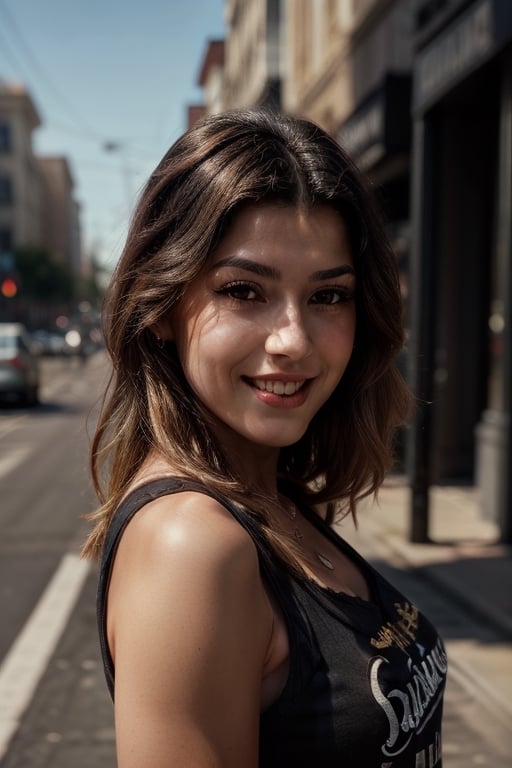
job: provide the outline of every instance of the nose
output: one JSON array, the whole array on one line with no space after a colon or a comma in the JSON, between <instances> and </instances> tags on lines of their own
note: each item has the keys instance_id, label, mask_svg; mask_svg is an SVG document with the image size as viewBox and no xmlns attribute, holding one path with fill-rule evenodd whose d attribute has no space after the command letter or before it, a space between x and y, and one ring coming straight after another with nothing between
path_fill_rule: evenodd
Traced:
<instances>
[{"instance_id":1,"label":"nose","mask_svg":"<svg viewBox=\"0 0 512 768\"><path fill-rule=\"evenodd\" d=\"M297 308L289 307L275 318L273 325L267 336L265 346L265 351L270 355L280 355L285 356L295 361L303 359L309 356L312 351L312 342L310 334L302 317L300 312Z\"/></svg>"}]
</instances>

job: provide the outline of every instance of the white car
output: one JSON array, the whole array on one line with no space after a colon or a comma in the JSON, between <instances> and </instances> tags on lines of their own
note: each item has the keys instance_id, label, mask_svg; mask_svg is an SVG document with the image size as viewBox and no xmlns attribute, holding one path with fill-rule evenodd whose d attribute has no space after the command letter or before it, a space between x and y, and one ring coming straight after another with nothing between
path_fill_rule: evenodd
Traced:
<instances>
[{"instance_id":1,"label":"white car","mask_svg":"<svg viewBox=\"0 0 512 768\"><path fill-rule=\"evenodd\" d=\"M24 326L19 323L2 323L0 325L0 398L7 399L16 399L28 404L36 404L39 399L39 388L40 384L39 363L31 348L31 340Z\"/></svg>"}]
</instances>

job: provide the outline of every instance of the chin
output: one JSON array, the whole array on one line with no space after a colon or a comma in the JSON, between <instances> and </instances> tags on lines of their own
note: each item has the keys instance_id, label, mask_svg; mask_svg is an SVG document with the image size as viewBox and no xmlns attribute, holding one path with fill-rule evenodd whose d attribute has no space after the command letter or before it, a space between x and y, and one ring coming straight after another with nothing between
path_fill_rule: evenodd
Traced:
<instances>
[{"instance_id":1,"label":"chin","mask_svg":"<svg viewBox=\"0 0 512 768\"><path fill-rule=\"evenodd\" d=\"M285 448L295 444L302 438L306 431L304 431L293 434L285 435L281 432L280 434L276 435L261 436L254 439L255 443L264 447L278 449Z\"/></svg>"}]
</instances>

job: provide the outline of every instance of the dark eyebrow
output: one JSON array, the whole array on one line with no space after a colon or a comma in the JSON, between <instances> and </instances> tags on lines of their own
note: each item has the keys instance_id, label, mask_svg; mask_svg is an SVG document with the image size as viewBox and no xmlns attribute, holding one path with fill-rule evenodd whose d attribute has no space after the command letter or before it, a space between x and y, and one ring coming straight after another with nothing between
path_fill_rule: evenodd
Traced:
<instances>
[{"instance_id":1,"label":"dark eyebrow","mask_svg":"<svg viewBox=\"0 0 512 768\"><path fill-rule=\"evenodd\" d=\"M341 265L341 266L333 268L326 270L322 270L315 272L310 276L310 280L315 281L320 281L327 280L341 276L347 274L355 276L355 271L353 267L349 265Z\"/></svg>"},{"instance_id":2,"label":"dark eyebrow","mask_svg":"<svg viewBox=\"0 0 512 768\"><path fill-rule=\"evenodd\" d=\"M272 267L267 266L251 260L240 257L229 257L216 262L211 266L211 270L222 267L233 267L245 270L261 276L275 280L279 280L281 276L280 271Z\"/></svg>"},{"instance_id":3,"label":"dark eyebrow","mask_svg":"<svg viewBox=\"0 0 512 768\"><path fill-rule=\"evenodd\" d=\"M211 269L223 267L233 267L245 270L261 276L275 280L279 280L282 277L280 271L273 267L267 266L251 260L240 257L228 257L212 264ZM316 271L308 278L312 281L320 281L332 279L347 274L355 276L355 271L351 265L342 265L331 269Z\"/></svg>"}]
</instances>

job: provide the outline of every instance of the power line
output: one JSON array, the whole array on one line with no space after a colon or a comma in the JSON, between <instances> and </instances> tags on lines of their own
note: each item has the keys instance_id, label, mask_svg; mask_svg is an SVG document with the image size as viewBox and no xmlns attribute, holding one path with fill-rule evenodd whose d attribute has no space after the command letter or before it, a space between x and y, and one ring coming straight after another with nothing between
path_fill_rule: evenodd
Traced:
<instances>
[{"instance_id":1,"label":"power line","mask_svg":"<svg viewBox=\"0 0 512 768\"><path fill-rule=\"evenodd\" d=\"M4 34L0 25L0 39L4 53L17 70L28 71L34 80L34 71L38 78L52 91L54 96L67 113L64 117L72 121L72 125L65 125L51 117L52 128L62 133L79 137L99 145L103 150L112 140L98 134L84 119L65 95L58 89L45 72L40 62L33 52L23 35L13 15L5 4L5 0L0 0L0 15L7 22L18 41L19 46L23 51L25 59L12 47L10 39ZM116 144L136 154L150 157L154 154L150 149L137 146L128 139L115 140ZM38 104L38 110L44 113L44 109L40 110Z\"/></svg>"},{"instance_id":2,"label":"power line","mask_svg":"<svg viewBox=\"0 0 512 768\"><path fill-rule=\"evenodd\" d=\"M8 8L5 4L4 0L0 0L0 14L7 23L17 39L19 45L24 53L26 61L33 67L32 78L36 72L36 77L52 91L54 96L67 113L74 123L79 126L82 131L96 141L101 141L101 137L96 132L84 119L78 112L65 95L57 88L52 80L48 76L44 68L23 36L15 19Z\"/></svg>"},{"instance_id":3,"label":"power line","mask_svg":"<svg viewBox=\"0 0 512 768\"><path fill-rule=\"evenodd\" d=\"M19 68L21 63L21 68L23 71L23 64L21 59L18 59L16 52L11 48L9 39L5 36L4 36L2 27L0 25L0 39L2 44L3 52L7 54L7 58L11 63L14 67L15 70Z\"/></svg>"},{"instance_id":4,"label":"power line","mask_svg":"<svg viewBox=\"0 0 512 768\"><path fill-rule=\"evenodd\" d=\"M99 144L101 149L105 151L112 151L111 144L129 151L131 155L136 155L140 158L155 159L155 151L149 146L143 147L138 144L134 144L132 139L128 138L114 139L98 136L92 136L88 133L74 126L71 127L52 118L51 124L52 130L56 133L60 133L82 139L97 146Z\"/></svg>"}]
</instances>

